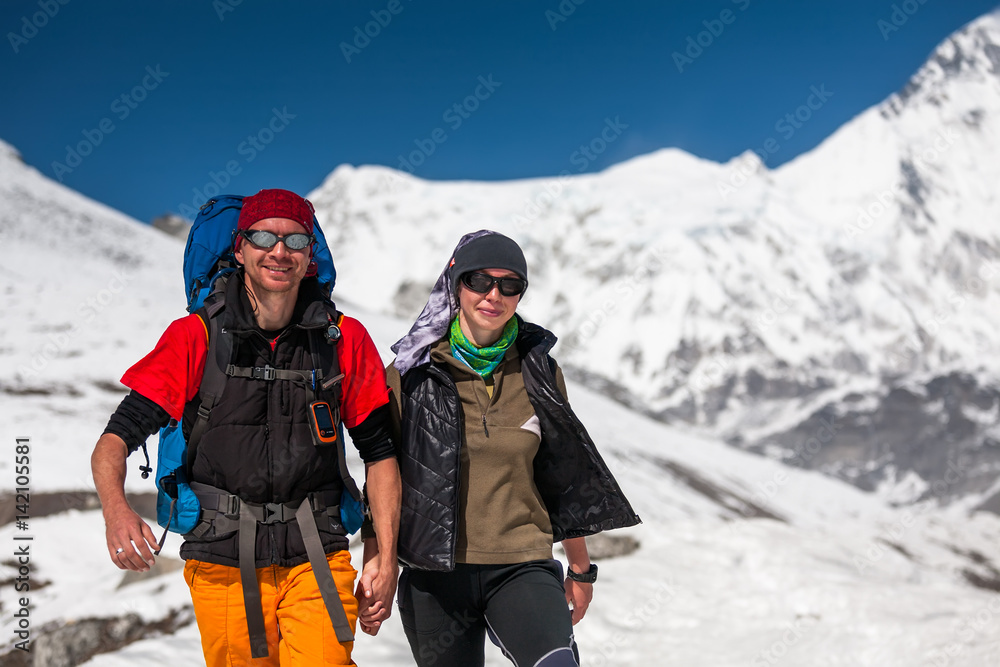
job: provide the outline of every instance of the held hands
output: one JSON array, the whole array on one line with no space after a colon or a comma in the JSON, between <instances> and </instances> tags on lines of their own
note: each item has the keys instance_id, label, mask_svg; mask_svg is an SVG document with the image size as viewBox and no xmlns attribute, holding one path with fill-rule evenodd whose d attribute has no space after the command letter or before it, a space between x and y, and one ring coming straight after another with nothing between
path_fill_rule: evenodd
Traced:
<instances>
[{"instance_id":1,"label":"held hands","mask_svg":"<svg viewBox=\"0 0 1000 667\"><path fill-rule=\"evenodd\" d=\"M383 621L390 618L392 603L396 590L398 575L398 564L393 560L387 563L382 562L378 549L377 539L370 538L365 541L362 573L355 594L359 603L358 622L363 632L373 636L377 634Z\"/></svg>"},{"instance_id":2,"label":"held hands","mask_svg":"<svg viewBox=\"0 0 1000 667\"><path fill-rule=\"evenodd\" d=\"M155 561L153 551L158 543L151 529L132 508L125 504L114 509L105 510L106 534L107 546L112 562L120 569L141 572L148 571Z\"/></svg>"}]
</instances>

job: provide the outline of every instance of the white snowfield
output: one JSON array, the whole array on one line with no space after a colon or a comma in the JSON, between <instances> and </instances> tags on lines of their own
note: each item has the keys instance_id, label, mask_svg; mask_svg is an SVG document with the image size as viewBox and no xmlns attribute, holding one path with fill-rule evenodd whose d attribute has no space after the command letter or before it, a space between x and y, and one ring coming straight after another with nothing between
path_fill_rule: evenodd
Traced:
<instances>
[{"instance_id":1,"label":"white snowfield","mask_svg":"<svg viewBox=\"0 0 1000 667\"><path fill-rule=\"evenodd\" d=\"M683 386L708 387L737 364L766 372L781 360L805 374L823 372L857 390L865 375L828 362L849 351L870 372L932 317L943 317L930 342L905 371L971 363L996 376L998 275L982 272L996 256L1000 63L981 59L997 52L999 15L994 12L942 45L907 98L897 97L862 115L812 152L774 172L755 168L743 180L733 177L748 159L721 166L671 149L630 161L599 175L498 184L425 182L386 169L341 167L313 194L341 276L334 297L344 311L365 323L387 362L390 346L409 326L398 314L418 309L460 233L487 226L510 234L524 243L533 277L522 312L563 338L556 358L626 387L647 409L672 405ZM594 604L576 632L585 665L803 666L866 665L885 667L1000 665L1000 517L972 510L978 497L941 508L932 503L894 507L886 495L867 494L839 481L728 447L721 441L654 421L578 383L569 382L572 402L644 523L611 536L634 538L640 547L627 555L601 560ZM47 179L21 162L15 149L0 141L0 234L7 252L0 292L0 443L0 493L11 494L24 475L31 493L90 491L90 450L126 390L117 382L126 368L151 349L168 323L184 313L180 242ZM29 598L31 640L89 619L137 616L147 622L190 616L188 591L178 568L179 536L170 535L157 572L128 578L109 561L100 510L75 510L34 517L29 505L26 526L0 526L0 542L8 554L29 543L31 590L18 592L16 556L0 557L2 652L17 641L19 597ZM85 665L203 665L196 626L192 622L173 634L151 636L86 661ZM377 638L359 634L354 657L362 667L412 663L396 613ZM803 408L792 401L720 415L725 428L769 428ZM685 341L695 341L702 353L681 378L664 362ZM756 352L736 355L727 349L752 328L764 343ZM129 460L128 491L151 493L154 484L138 476L138 453ZM30 438L28 473L16 470L16 438ZM868 206L887 188L894 193L878 216ZM859 220L858 205L872 217L856 235L844 226ZM510 664L487 645L487 665ZM921 482L904 477L897 490Z\"/></svg>"}]
</instances>

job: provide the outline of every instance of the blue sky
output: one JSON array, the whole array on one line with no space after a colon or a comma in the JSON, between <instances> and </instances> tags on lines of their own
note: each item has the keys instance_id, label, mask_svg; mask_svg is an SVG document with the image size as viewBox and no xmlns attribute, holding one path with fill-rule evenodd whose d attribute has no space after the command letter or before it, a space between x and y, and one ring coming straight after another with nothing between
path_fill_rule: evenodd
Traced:
<instances>
[{"instance_id":1,"label":"blue sky","mask_svg":"<svg viewBox=\"0 0 1000 667\"><path fill-rule=\"evenodd\" d=\"M607 2L599 0L468 2L409 0L284 2L248 0L142 2L63 0L5 0L0 7L0 85L8 102L0 106L0 137L20 150L26 162L67 185L144 221L167 211L188 212L217 190L247 195L265 187L285 187L305 194L340 163L389 165L429 179L507 179L597 171L636 155L673 146L721 162L773 139L767 165L774 167L813 147L855 115L901 88L943 38L969 21L997 7L996 0L939 0L808 2L785 0L707 0L696 2Z\"/></svg>"}]
</instances>

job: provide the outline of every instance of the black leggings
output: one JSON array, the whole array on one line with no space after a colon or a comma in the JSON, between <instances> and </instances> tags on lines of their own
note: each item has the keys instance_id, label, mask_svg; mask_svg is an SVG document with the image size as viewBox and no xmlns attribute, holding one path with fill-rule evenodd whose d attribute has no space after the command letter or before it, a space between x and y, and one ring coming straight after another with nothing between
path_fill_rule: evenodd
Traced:
<instances>
[{"instance_id":1,"label":"black leggings","mask_svg":"<svg viewBox=\"0 0 1000 667\"><path fill-rule=\"evenodd\" d=\"M579 661L572 628L571 616L564 594L562 564L554 560L537 560L513 565L480 565L458 564L453 572L433 572L403 568L399 581L398 604L403 626L416 662L421 667L482 667L485 659L485 635L489 637L517 667L576 667Z\"/></svg>"}]
</instances>

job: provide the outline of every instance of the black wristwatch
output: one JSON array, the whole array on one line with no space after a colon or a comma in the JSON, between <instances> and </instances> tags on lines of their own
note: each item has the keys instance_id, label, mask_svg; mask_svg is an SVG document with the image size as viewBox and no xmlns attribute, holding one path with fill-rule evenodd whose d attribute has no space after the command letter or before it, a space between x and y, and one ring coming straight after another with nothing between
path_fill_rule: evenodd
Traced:
<instances>
[{"instance_id":1,"label":"black wristwatch","mask_svg":"<svg viewBox=\"0 0 1000 667\"><path fill-rule=\"evenodd\" d=\"M597 580L598 566L592 563L588 571L584 573L578 573L573 570L571 566L567 568L567 576L574 581L593 584Z\"/></svg>"}]
</instances>

